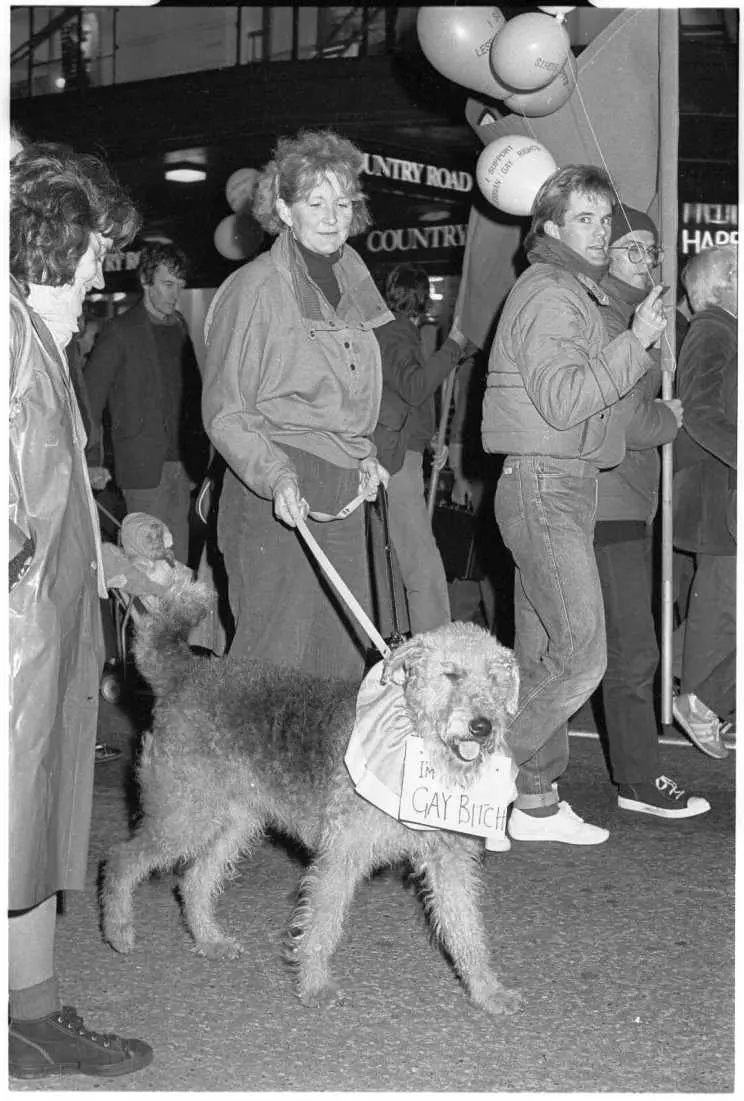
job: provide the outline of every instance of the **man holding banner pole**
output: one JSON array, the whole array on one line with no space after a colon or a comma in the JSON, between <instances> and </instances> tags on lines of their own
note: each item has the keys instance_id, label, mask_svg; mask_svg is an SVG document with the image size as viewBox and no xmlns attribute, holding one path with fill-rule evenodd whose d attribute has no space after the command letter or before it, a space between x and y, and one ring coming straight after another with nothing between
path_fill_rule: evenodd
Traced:
<instances>
[{"instance_id":1,"label":"man holding banner pole","mask_svg":"<svg viewBox=\"0 0 744 1101\"><path fill-rule=\"evenodd\" d=\"M593 545L598 471L622 461L626 442L621 419L613 416L615 406L652 365L646 350L658 340L667 325L660 298L664 286L655 287L635 310L629 329L608 343L599 307L609 302L598 284L606 273L615 191L605 171L588 165L567 166L549 176L536 195L525 250L530 266L514 285L506 301L491 349L482 423L483 450L507 454L494 501L501 535L515 562L515 645L521 676L519 705L507 735L520 770L517 782L518 795L508 827L512 839L595 845L607 840L608 831L584 822L558 795L556 781L568 764L567 721L591 695L605 672L606 646L603 604Z\"/></svg>"}]
</instances>

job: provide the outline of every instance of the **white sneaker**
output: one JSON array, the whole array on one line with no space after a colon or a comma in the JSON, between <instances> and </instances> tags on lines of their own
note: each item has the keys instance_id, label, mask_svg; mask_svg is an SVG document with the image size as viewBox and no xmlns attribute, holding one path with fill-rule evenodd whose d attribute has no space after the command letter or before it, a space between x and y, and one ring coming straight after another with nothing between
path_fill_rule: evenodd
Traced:
<instances>
[{"instance_id":1,"label":"white sneaker","mask_svg":"<svg viewBox=\"0 0 744 1101\"><path fill-rule=\"evenodd\" d=\"M557 814L538 817L526 813L515 807L512 811L508 825L508 831L512 839L520 841L553 841L576 845L595 845L605 842L609 837L609 830L589 824L575 814L567 802L561 800Z\"/></svg>"},{"instance_id":2,"label":"white sneaker","mask_svg":"<svg viewBox=\"0 0 744 1101\"><path fill-rule=\"evenodd\" d=\"M489 836L485 836L485 852L505 852L511 850L511 843L508 837L504 835L503 837Z\"/></svg>"}]
</instances>

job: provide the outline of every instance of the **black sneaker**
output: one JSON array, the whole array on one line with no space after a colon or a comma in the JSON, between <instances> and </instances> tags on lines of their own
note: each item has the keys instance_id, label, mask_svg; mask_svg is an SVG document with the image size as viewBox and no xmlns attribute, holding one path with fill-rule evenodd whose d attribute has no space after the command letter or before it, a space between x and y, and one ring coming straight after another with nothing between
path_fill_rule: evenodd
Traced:
<instances>
[{"instance_id":1,"label":"black sneaker","mask_svg":"<svg viewBox=\"0 0 744 1101\"><path fill-rule=\"evenodd\" d=\"M694 816L710 811L710 805L706 799L696 796L690 796L671 779L665 776L659 776L656 780L630 785L625 784L618 787L618 804L620 808L666 818L685 818Z\"/></svg>"},{"instance_id":2,"label":"black sneaker","mask_svg":"<svg viewBox=\"0 0 744 1101\"><path fill-rule=\"evenodd\" d=\"M22 1079L33 1079L75 1074L107 1077L114 1077L134 1072L146 1067L153 1060L153 1050L149 1045L138 1039L125 1039L113 1034L99 1033L87 1029L73 1007L65 1006L61 1010L39 1020L31 1021L11 1019L9 1029L9 1072L11 1077Z\"/></svg>"}]
</instances>

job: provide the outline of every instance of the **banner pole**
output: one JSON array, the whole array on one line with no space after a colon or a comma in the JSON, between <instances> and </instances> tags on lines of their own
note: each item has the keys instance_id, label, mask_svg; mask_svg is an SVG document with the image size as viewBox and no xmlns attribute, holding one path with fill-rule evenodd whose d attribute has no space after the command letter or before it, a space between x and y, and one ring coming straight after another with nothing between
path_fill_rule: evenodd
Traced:
<instances>
[{"instance_id":1,"label":"banner pole","mask_svg":"<svg viewBox=\"0 0 744 1101\"><path fill-rule=\"evenodd\" d=\"M660 215L660 238L665 247L661 276L673 298L667 312L667 326L661 341L662 397L668 400L673 396L676 361L676 326L675 322L677 287L679 87L678 59L679 15L677 9L659 9L659 97L658 202ZM661 722L666 726L672 724L672 672L674 587L673 568L673 443L662 446L661 468Z\"/></svg>"}]
</instances>

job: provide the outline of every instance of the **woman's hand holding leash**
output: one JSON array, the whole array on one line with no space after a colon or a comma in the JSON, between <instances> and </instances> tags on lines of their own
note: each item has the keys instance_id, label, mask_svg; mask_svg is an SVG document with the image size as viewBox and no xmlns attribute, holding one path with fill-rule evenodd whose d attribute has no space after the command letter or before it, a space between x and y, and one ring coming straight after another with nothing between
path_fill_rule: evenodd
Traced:
<instances>
[{"instance_id":1,"label":"woman's hand holding leash","mask_svg":"<svg viewBox=\"0 0 744 1101\"><path fill-rule=\"evenodd\" d=\"M389 472L373 457L362 459L359 465L360 476L359 481L359 490L366 500L372 501L376 499L380 483L386 488L390 478Z\"/></svg>"},{"instance_id":2,"label":"woman's hand holding leash","mask_svg":"<svg viewBox=\"0 0 744 1101\"><path fill-rule=\"evenodd\" d=\"M301 496L299 486L295 478L289 475L284 475L277 483L274 489L273 496L274 513L276 518L290 528L295 528L298 522L306 518L309 510L309 506L306 500Z\"/></svg>"}]
</instances>

